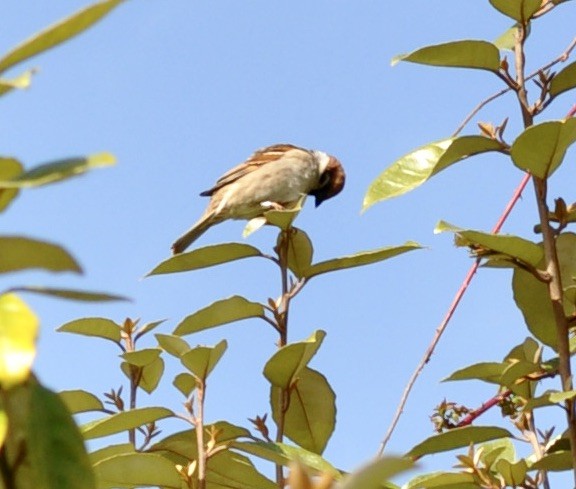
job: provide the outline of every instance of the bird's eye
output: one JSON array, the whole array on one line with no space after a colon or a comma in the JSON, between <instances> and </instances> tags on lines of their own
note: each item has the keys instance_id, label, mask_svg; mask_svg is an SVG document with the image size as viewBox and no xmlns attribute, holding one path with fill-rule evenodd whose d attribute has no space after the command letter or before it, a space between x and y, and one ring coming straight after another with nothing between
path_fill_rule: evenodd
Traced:
<instances>
[{"instance_id":1,"label":"bird's eye","mask_svg":"<svg viewBox=\"0 0 576 489\"><path fill-rule=\"evenodd\" d=\"M328 185L330 181L330 176L328 172L324 172L320 177L319 184L319 188L322 188Z\"/></svg>"}]
</instances>

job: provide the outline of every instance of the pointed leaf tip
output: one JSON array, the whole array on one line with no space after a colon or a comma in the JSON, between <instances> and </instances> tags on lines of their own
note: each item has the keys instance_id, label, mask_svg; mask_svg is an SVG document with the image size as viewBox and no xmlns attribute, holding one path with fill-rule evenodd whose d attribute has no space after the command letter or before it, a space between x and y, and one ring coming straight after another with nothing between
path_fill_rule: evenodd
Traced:
<instances>
[{"instance_id":1,"label":"pointed leaf tip","mask_svg":"<svg viewBox=\"0 0 576 489\"><path fill-rule=\"evenodd\" d=\"M503 145L493 139L482 136L464 136L455 138L449 138L424 145L398 159L376 178L370 185L364 198L362 211L365 211L373 205L384 200L399 196L418 187L435 175L452 165L460 161L475 155L495 151L504 151Z\"/></svg>"},{"instance_id":2,"label":"pointed leaf tip","mask_svg":"<svg viewBox=\"0 0 576 489\"><path fill-rule=\"evenodd\" d=\"M500 66L500 56L498 48L493 44L486 41L478 40L461 40L435 45L427 46L416 50L410 53L396 56L391 61L392 66L402 61L435 66L478 69L486 70L497 73Z\"/></svg>"}]
</instances>

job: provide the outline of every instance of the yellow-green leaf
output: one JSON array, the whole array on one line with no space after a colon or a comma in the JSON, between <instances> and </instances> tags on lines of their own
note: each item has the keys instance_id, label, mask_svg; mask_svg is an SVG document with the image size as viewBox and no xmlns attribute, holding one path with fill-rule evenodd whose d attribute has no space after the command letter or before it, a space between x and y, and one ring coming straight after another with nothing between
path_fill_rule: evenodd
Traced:
<instances>
[{"instance_id":1,"label":"yellow-green leaf","mask_svg":"<svg viewBox=\"0 0 576 489\"><path fill-rule=\"evenodd\" d=\"M259 489L277 489L278 486L258 472L252 463L247 457L229 450L224 450L209 458L207 465L207 486L217 488Z\"/></svg>"},{"instance_id":2,"label":"yellow-green leaf","mask_svg":"<svg viewBox=\"0 0 576 489\"><path fill-rule=\"evenodd\" d=\"M31 391L26 450L26 458L29 466L33 472L33 479L36 483L38 488L49 489L63 488L76 489L96 489L95 480L82 438L74 421L60 397L55 393L34 382L30 382Z\"/></svg>"},{"instance_id":3,"label":"yellow-green leaf","mask_svg":"<svg viewBox=\"0 0 576 489\"><path fill-rule=\"evenodd\" d=\"M379 458L345 476L342 482L338 487L342 489L382 489L385 481L398 474L409 470L415 468L415 464L410 460L406 458L388 456Z\"/></svg>"},{"instance_id":4,"label":"yellow-green leaf","mask_svg":"<svg viewBox=\"0 0 576 489\"><path fill-rule=\"evenodd\" d=\"M489 0L493 7L505 15L525 25L530 19L540 8L542 4L542 0Z\"/></svg>"},{"instance_id":5,"label":"yellow-green leaf","mask_svg":"<svg viewBox=\"0 0 576 489\"><path fill-rule=\"evenodd\" d=\"M308 451L301 447L289 445L282 443L255 441L234 441L229 445L233 448L280 465L288 466L293 460L298 460L308 467L316 471L321 472L329 473L337 480L342 479L342 474L332 465L318 454Z\"/></svg>"},{"instance_id":6,"label":"yellow-green leaf","mask_svg":"<svg viewBox=\"0 0 576 489\"><path fill-rule=\"evenodd\" d=\"M471 245L480 247L484 250L489 251L515 259L521 262L535 267L539 264L544 255L541 246L531 241L516 236L510 235L488 233L472 230L465 230L452 225L444 221L440 221L436 226L434 230L436 234L443 232L452 232L462 239L457 240L457 245L462 246L469 246Z\"/></svg>"},{"instance_id":7,"label":"yellow-green leaf","mask_svg":"<svg viewBox=\"0 0 576 489\"><path fill-rule=\"evenodd\" d=\"M214 266L233 261L245 258L263 256L260 250L252 246L241 243L226 243L195 249L189 252L176 255L162 262L146 275L148 276L184 272Z\"/></svg>"},{"instance_id":8,"label":"yellow-green leaf","mask_svg":"<svg viewBox=\"0 0 576 489\"><path fill-rule=\"evenodd\" d=\"M392 164L371 183L364 198L363 210L367 209L377 202L401 195L418 187L432 177L448 167L462 160L481 153L504 150L502 144L492 139L481 136L465 136L454 138L449 138L425 145L403 156Z\"/></svg>"},{"instance_id":9,"label":"yellow-green leaf","mask_svg":"<svg viewBox=\"0 0 576 489\"><path fill-rule=\"evenodd\" d=\"M80 266L72 256L63 248L58 245L33 239L15 236L4 236L0 238L0 273L4 273L30 269L43 269L55 272L69 271L78 273L82 272Z\"/></svg>"},{"instance_id":10,"label":"yellow-green leaf","mask_svg":"<svg viewBox=\"0 0 576 489\"><path fill-rule=\"evenodd\" d=\"M38 319L34 313L20 297L12 293L0 294L0 385L5 389L22 382L28 378L36 352L35 346L39 325Z\"/></svg>"},{"instance_id":11,"label":"yellow-green leaf","mask_svg":"<svg viewBox=\"0 0 576 489\"><path fill-rule=\"evenodd\" d=\"M81 175L94 168L109 166L115 164L115 160L114 156L108 153L98 153L85 157L78 157L59 160L43 164L22 173L11 179L4 180L0 181L0 187L11 188L25 188L41 186L57 182L73 177Z\"/></svg>"},{"instance_id":12,"label":"yellow-green leaf","mask_svg":"<svg viewBox=\"0 0 576 489\"><path fill-rule=\"evenodd\" d=\"M291 228L287 235L280 233L277 242L277 247L281 246L281 242L284 235L288 242L288 250L287 263L289 268L294 274L298 278L304 277L311 264L313 255L313 246L307 234L303 231L297 228Z\"/></svg>"},{"instance_id":13,"label":"yellow-green leaf","mask_svg":"<svg viewBox=\"0 0 576 489\"><path fill-rule=\"evenodd\" d=\"M433 473L420 475L411 480L403 489L478 489L478 484L476 484L474 476L468 473L435 472Z\"/></svg>"},{"instance_id":14,"label":"yellow-green leaf","mask_svg":"<svg viewBox=\"0 0 576 489\"><path fill-rule=\"evenodd\" d=\"M115 343L119 343L121 339L121 327L110 319L102 318L83 318L66 323L57 329L58 332L65 332L84 335L85 336L94 336L113 341Z\"/></svg>"},{"instance_id":15,"label":"yellow-green leaf","mask_svg":"<svg viewBox=\"0 0 576 489\"><path fill-rule=\"evenodd\" d=\"M86 424L80 428L85 439L92 439L110 435L136 428L140 426L166 418L174 416L174 412L162 407L147 407L143 408L139 408L114 414L105 418L93 421Z\"/></svg>"},{"instance_id":16,"label":"yellow-green leaf","mask_svg":"<svg viewBox=\"0 0 576 489\"><path fill-rule=\"evenodd\" d=\"M511 147L511 156L515 165L519 168L541 178L546 178L552 175L562 162L567 150L576 140L576 117L561 121L548 121L529 127L518 136Z\"/></svg>"},{"instance_id":17,"label":"yellow-green leaf","mask_svg":"<svg viewBox=\"0 0 576 489\"><path fill-rule=\"evenodd\" d=\"M336 415L335 394L327 380L322 374L305 366L298 372L296 380L290 391L290 399L284 420L285 435L299 446L314 453L322 454L334 430L336 422ZM281 388L271 385L271 401L273 418L278 423L281 417Z\"/></svg>"},{"instance_id":18,"label":"yellow-green leaf","mask_svg":"<svg viewBox=\"0 0 576 489\"><path fill-rule=\"evenodd\" d=\"M157 388L164 372L164 361L160 356L150 363L142 367L138 379L138 387L142 389L149 394L150 394ZM124 362L120 365L122 370L128 378L131 378L131 369L130 364Z\"/></svg>"},{"instance_id":19,"label":"yellow-green leaf","mask_svg":"<svg viewBox=\"0 0 576 489\"><path fill-rule=\"evenodd\" d=\"M456 371L442 381L456 381L476 379L491 383L499 384L500 378L508 365L504 363L494 362L485 362L481 363L477 363Z\"/></svg>"},{"instance_id":20,"label":"yellow-green leaf","mask_svg":"<svg viewBox=\"0 0 576 489\"><path fill-rule=\"evenodd\" d=\"M397 56L392 59L392 66L401 61L407 61L421 64L437 66L482 69L497 73L500 65L500 56L498 48L494 45L486 41L478 40L462 40L424 47L410 53Z\"/></svg>"},{"instance_id":21,"label":"yellow-green leaf","mask_svg":"<svg viewBox=\"0 0 576 489\"><path fill-rule=\"evenodd\" d=\"M550 84L550 90L549 92L551 97L555 97L563 93L576 87L576 62L573 62L565 67L554 76Z\"/></svg>"},{"instance_id":22,"label":"yellow-green leaf","mask_svg":"<svg viewBox=\"0 0 576 489\"><path fill-rule=\"evenodd\" d=\"M197 386L197 382L193 375L185 372L179 374L173 379L173 384L187 399L192 392Z\"/></svg>"},{"instance_id":23,"label":"yellow-green leaf","mask_svg":"<svg viewBox=\"0 0 576 489\"><path fill-rule=\"evenodd\" d=\"M0 181L10 180L23 172L23 165L17 160L13 158L5 158L0 157ZM10 203L15 199L19 192L19 189L9 188L5 188L0 185L0 212L7 208Z\"/></svg>"},{"instance_id":24,"label":"yellow-green leaf","mask_svg":"<svg viewBox=\"0 0 576 489\"><path fill-rule=\"evenodd\" d=\"M120 453L96 462L94 468L100 488L104 488L157 486L168 489L181 489L181 479L173 463L167 458L151 453Z\"/></svg>"},{"instance_id":25,"label":"yellow-green leaf","mask_svg":"<svg viewBox=\"0 0 576 489\"><path fill-rule=\"evenodd\" d=\"M351 255L320 262L312 265L306 270L304 277L309 279L313 277L324 273L367 265L383 261L401 254L414 250L422 248L418 243L408 241L404 245L385 247L373 250L364 251Z\"/></svg>"},{"instance_id":26,"label":"yellow-green leaf","mask_svg":"<svg viewBox=\"0 0 576 489\"><path fill-rule=\"evenodd\" d=\"M162 350L158 348L147 348L139 350L126 352L120 355L128 364L140 367L143 367L152 363L156 361L160 356Z\"/></svg>"},{"instance_id":27,"label":"yellow-green leaf","mask_svg":"<svg viewBox=\"0 0 576 489\"><path fill-rule=\"evenodd\" d=\"M24 286L22 287L16 287L10 290L21 292L29 292L54 297L64 299L80 301L93 302L122 301L130 301L127 297L101 292L81 291L82 290L65 289L37 286Z\"/></svg>"},{"instance_id":28,"label":"yellow-green leaf","mask_svg":"<svg viewBox=\"0 0 576 489\"><path fill-rule=\"evenodd\" d=\"M420 457L426 455L452 450L458 448L468 447L472 443L479 443L490 440L512 437L513 435L508 431L500 427L482 426L468 426L460 428L455 428L446 432L430 437L412 448L407 455L411 457Z\"/></svg>"},{"instance_id":29,"label":"yellow-green leaf","mask_svg":"<svg viewBox=\"0 0 576 489\"><path fill-rule=\"evenodd\" d=\"M315 332L306 340L289 344L281 348L269 359L264 368L264 375L270 383L274 386L285 389L290 387L297 378L301 370L306 367L321 345L326 334L322 329Z\"/></svg>"},{"instance_id":30,"label":"yellow-green leaf","mask_svg":"<svg viewBox=\"0 0 576 489\"><path fill-rule=\"evenodd\" d=\"M179 336L173 335L160 334L156 334L155 336L161 348L171 355L178 358L184 353L191 349L190 345L183 339Z\"/></svg>"},{"instance_id":31,"label":"yellow-green leaf","mask_svg":"<svg viewBox=\"0 0 576 489\"><path fill-rule=\"evenodd\" d=\"M229 323L234 321L238 321L249 318L264 317L264 308L262 304L250 301L240 296L234 296L227 299L217 301L187 317L180 323L179 323L174 331L174 335L185 335Z\"/></svg>"},{"instance_id":32,"label":"yellow-green leaf","mask_svg":"<svg viewBox=\"0 0 576 489\"><path fill-rule=\"evenodd\" d=\"M77 35L91 26L107 14L114 8L122 2L122 0L103 0L80 10L74 14L58 22L27 39L0 59L0 73L19 63L51 48Z\"/></svg>"},{"instance_id":33,"label":"yellow-green leaf","mask_svg":"<svg viewBox=\"0 0 576 489\"><path fill-rule=\"evenodd\" d=\"M75 414L92 411L104 411L104 406L98 397L91 393L83 390L69 390L60 392L59 394L62 400L71 413Z\"/></svg>"},{"instance_id":34,"label":"yellow-green leaf","mask_svg":"<svg viewBox=\"0 0 576 489\"><path fill-rule=\"evenodd\" d=\"M573 460L570 449L566 450L561 450L546 455L541 459L535 462L531 465L531 469L537 470L554 471L558 472L572 470L573 468Z\"/></svg>"},{"instance_id":35,"label":"yellow-green leaf","mask_svg":"<svg viewBox=\"0 0 576 489\"><path fill-rule=\"evenodd\" d=\"M36 70L27 70L20 75L15 78L8 79L4 78L0 78L0 96L4 95L10 92L15 89L24 89L28 88L31 84L32 77Z\"/></svg>"},{"instance_id":36,"label":"yellow-green leaf","mask_svg":"<svg viewBox=\"0 0 576 489\"><path fill-rule=\"evenodd\" d=\"M531 273L519 268L514 268L512 285L515 302L521 311L529 330L538 340L555 349L557 342L554 314L550 300L547 285L534 277ZM574 277L576 277L576 233L561 233L556 240L556 244L560 266L561 277L564 288L563 306L566 316L571 317L576 311L576 306L573 296ZM542 268L544 265L543 261L537 265Z\"/></svg>"},{"instance_id":37,"label":"yellow-green leaf","mask_svg":"<svg viewBox=\"0 0 576 489\"><path fill-rule=\"evenodd\" d=\"M204 382L213 369L219 361L227 348L227 340L222 340L213 347L199 346L183 354L180 358L183 365L190 370L193 375Z\"/></svg>"}]
</instances>

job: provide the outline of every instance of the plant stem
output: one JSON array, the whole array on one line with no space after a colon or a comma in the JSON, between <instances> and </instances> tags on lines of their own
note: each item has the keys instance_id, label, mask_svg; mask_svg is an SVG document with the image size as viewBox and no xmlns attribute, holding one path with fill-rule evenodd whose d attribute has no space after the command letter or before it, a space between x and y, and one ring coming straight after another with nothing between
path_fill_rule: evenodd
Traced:
<instances>
[{"instance_id":1,"label":"plant stem","mask_svg":"<svg viewBox=\"0 0 576 489\"><path fill-rule=\"evenodd\" d=\"M204 402L206 385L204 381L199 383L197 390L197 416L194 417L194 422L196 433L198 456L198 489L206 489L206 466L207 456L204 441L204 428L203 424L204 416Z\"/></svg>"},{"instance_id":2,"label":"plant stem","mask_svg":"<svg viewBox=\"0 0 576 489\"><path fill-rule=\"evenodd\" d=\"M278 348L286 346L288 339L288 319L290 299L289 282L288 255L290 242L289 237L290 229L280 231L280 237L277 248L278 260L281 276L281 302L279 306L278 325L277 329L279 333ZM277 429L275 441L279 443L283 442L285 422L285 415L289 402L290 393L288 388L283 388L279 390L278 406L279 404L278 418L276 421ZM279 488L283 488L285 484L284 474L282 465L276 464L276 482Z\"/></svg>"},{"instance_id":3,"label":"plant stem","mask_svg":"<svg viewBox=\"0 0 576 489\"><path fill-rule=\"evenodd\" d=\"M547 284L556 327L557 350L559 357L559 369L563 392L571 391L573 386L570 361L569 332L569 327L563 304L563 291L559 260L556 245L556 235L549 222L549 211L547 203L547 178L532 176L543 240L545 269L550 278ZM533 125L533 115L528 104L524 74L525 64L524 45L527 35L526 24L521 24L518 28L515 49L517 96L521 110L525 129ZM566 411L569 437L571 448L573 475L576 488L576 414L574 410L574 403L573 399L567 399L564 404Z\"/></svg>"},{"instance_id":4,"label":"plant stem","mask_svg":"<svg viewBox=\"0 0 576 489\"><path fill-rule=\"evenodd\" d=\"M563 305L563 289L558 256L556 246L556 237L554 231L551 227L548 219L549 211L546 200L547 192L547 180L533 177L535 191L542 233L545 259L545 269L549 275L548 290L555 321L557 342L556 348L559 356L559 372L561 377L562 389L565 392L573 390L573 386L570 361L569 328ZM567 399L564 404L566 411L569 437L571 448L573 472L576 486L576 417L574 399Z\"/></svg>"}]
</instances>

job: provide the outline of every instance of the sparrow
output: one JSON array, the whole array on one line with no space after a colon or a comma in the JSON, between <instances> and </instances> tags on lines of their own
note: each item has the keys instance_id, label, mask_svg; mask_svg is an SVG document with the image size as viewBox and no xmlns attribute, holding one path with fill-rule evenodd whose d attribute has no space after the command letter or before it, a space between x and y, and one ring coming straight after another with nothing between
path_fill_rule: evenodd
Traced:
<instances>
[{"instance_id":1,"label":"sparrow","mask_svg":"<svg viewBox=\"0 0 576 489\"><path fill-rule=\"evenodd\" d=\"M214 186L199 195L210 197L208 206L198 221L171 246L173 254L181 253L212 226L229 219L243 219L248 220L262 216L271 209L281 210L296 205L302 196L309 195L314 196L316 208L324 201L340 193L345 184L345 173L338 159L322 151L310 150L288 144L276 144L256 151L243 163L233 168L219 178Z\"/></svg>"}]
</instances>

